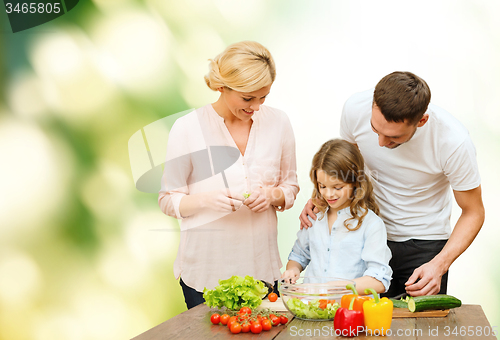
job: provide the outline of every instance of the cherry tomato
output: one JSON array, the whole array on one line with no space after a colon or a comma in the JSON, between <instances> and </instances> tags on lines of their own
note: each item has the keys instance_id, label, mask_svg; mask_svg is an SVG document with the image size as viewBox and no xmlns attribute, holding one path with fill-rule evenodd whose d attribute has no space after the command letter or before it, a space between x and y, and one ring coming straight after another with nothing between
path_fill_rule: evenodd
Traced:
<instances>
[{"instance_id":1,"label":"cherry tomato","mask_svg":"<svg viewBox=\"0 0 500 340\"><path fill-rule=\"evenodd\" d=\"M273 314L270 314L269 317L271 321L273 326L278 326L276 325L280 324L280 318Z\"/></svg>"},{"instance_id":2,"label":"cherry tomato","mask_svg":"<svg viewBox=\"0 0 500 340\"><path fill-rule=\"evenodd\" d=\"M227 325L228 322L230 317L228 314L224 314L220 316L220 321L223 325Z\"/></svg>"},{"instance_id":3,"label":"cherry tomato","mask_svg":"<svg viewBox=\"0 0 500 340\"><path fill-rule=\"evenodd\" d=\"M251 308L249 307L242 307L239 312L241 314L251 314L252 312Z\"/></svg>"},{"instance_id":4,"label":"cherry tomato","mask_svg":"<svg viewBox=\"0 0 500 340\"><path fill-rule=\"evenodd\" d=\"M283 325L287 323L288 322L288 318L286 316L282 315L280 317L280 323Z\"/></svg>"},{"instance_id":5,"label":"cherry tomato","mask_svg":"<svg viewBox=\"0 0 500 340\"><path fill-rule=\"evenodd\" d=\"M227 326L229 328L231 328L231 325L234 323L238 322L238 317L236 316L231 316L228 321Z\"/></svg>"},{"instance_id":6,"label":"cherry tomato","mask_svg":"<svg viewBox=\"0 0 500 340\"><path fill-rule=\"evenodd\" d=\"M236 322L232 323L232 324L230 328L231 333L236 334L240 333L242 331L242 327L240 323Z\"/></svg>"},{"instance_id":7,"label":"cherry tomato","mask_svg":"<svg viewBox=\"0 0 500 340\"><path fill-rule=\"evenodd\" d=\"M217 313L211 315L211 322L215 325L219 324L220 322L220 315Z\"/></svg>"},{"instance_id":8,"label":"cherry tomato","mask_svg":"<svg viewBox=\"0 0 500 340\"><path fill-rule=\"evenodd\" d=\"M262 331L262 325L260 323L256 322L254 322L250 327L251 332L255 334L261 333Z\"/></svg>"},{"instance_id":9,"label":"cherry tomato","mask_svg":"<svg viewBox=\"0 0 500 340\"><path fill-rule=\"evenodd\" d=\"M246 333L250 332L250 327L251 327L250 323L246 322L241 325L242 329L242 333Z\"/></svg>"},{"instance_id":10,"label":"cherry tomato","mask_svg":"<svg viewBox=\"0 0 500 340\"><path fill-rule=\"evenodd\" d=\"M270 293L268 296L268 298L270 302L274 302L277 301L278 297L276 293L272 292L274 293Z\"/></svg>"},{"instance_id":11,"label":"cherry tomato","mask_svg":"<svg viewBox=\"0 0 500 340\"><path fill-rule=\"evenodd\" d=\"M267 331L269 331L272 327L271 321L268 319L266 319L262 321L262 330Z\"/></svg>"}]
</instances>

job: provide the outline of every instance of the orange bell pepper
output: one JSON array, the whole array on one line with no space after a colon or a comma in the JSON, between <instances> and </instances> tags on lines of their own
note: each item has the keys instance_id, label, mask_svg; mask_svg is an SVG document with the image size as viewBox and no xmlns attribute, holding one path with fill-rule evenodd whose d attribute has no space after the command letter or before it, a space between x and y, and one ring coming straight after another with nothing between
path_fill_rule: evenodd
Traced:
<instances>
[{"instance_id":1,"label":"orange bell pepper","mask_svg":"<svg viewBox=\"0 0 500 340\"><path fill-rule=\"evenodd\" d=\"M350 294L342 296L341 301L341 306L342 308L346 308L348 309L352 300L354 300L353 310L358 311L363 311L363 305L365 302L370 300L371 298L367 296L359 296L357 291L353 284L348 284L345 288L353 290L353 294Z\"/></svg>"}]
</instances>

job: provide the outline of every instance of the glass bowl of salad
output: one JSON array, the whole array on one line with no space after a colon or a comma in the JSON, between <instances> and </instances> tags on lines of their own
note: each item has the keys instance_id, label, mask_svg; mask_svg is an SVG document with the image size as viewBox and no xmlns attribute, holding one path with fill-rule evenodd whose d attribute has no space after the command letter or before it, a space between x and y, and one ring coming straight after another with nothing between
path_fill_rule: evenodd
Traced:
<instances>
[{"instance_id":1,"label":"glass bowl of salad","mask_svg":"<svg viewBox=\"0 0 500 340\"><path fill-rule=\"evenodd\" d=\"M280 279L279 289L282 300L286 308L298 319L313 321L324 321L333 320L337 309L339 308L342 296L347 294L351 294L352 290L346 289L347 284L355 285L354 281L345 279L328 277L311 277L303 276L293 282L288 279Z\"/></svg>"}]
</instances>

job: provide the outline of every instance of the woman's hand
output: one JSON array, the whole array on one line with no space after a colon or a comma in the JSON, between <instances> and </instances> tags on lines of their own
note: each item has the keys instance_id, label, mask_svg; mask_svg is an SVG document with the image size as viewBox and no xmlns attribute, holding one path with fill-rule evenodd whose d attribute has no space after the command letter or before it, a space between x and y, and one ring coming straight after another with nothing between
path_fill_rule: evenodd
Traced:
<instances>
[{"instance_id":1,"label":"woman's hand","mask_svg":"<svg viewBox=\"0 0 500 340\"><path fill-rule=\"evenodd\" d=\"M272 188L265 188L261 187L251 193L251 195L242 203L245 205L252 211L258 213L264 212L264 211L268 210L271 205L272 201Z\"/></svg>"},{"instance_id":2,"label":"woman's hand","mask_svg":"<svg viewBox=\"0 0 500 340\"><path fill-rule=\"evenodd\" d=\"M202 207L217 211L224 212L236 211L242 206L243 202L243 197L239 198L239 197L235 198L231 196L229 190L224 189L205 193L199 198L203 201L199 202Z\"/></svg>"}]
</instances>

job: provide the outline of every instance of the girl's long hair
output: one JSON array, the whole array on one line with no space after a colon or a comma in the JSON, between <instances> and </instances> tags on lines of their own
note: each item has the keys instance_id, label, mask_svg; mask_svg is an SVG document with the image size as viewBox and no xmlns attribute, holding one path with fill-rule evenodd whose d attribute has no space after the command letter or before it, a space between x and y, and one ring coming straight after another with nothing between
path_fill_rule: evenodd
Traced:
<instances>
[{"instance_id":1,"label":"girl's long hair","mask_svg":"<svg viewBox=\"0 0 500 340\"><path fill-rule=\"evenodd\" d=\"M379 208L375 201L372 185L364 169L364 161L362 156L356 146L346 141L339 139L333 139L323 144L320 149L313 158L310 177L314 185L312 200L313 204L324 214L328 206L327 202L322 196L319 190L317 178L317 171L321 170L341 181L353 185L353 196L350 203L350 212L352 217L344 221L344 225L348 230L353 231L359 229L369 209L379 215ZM357 220L357 226L352 229L349 225L350 220Z\"/></svg>"}]
</instances>

